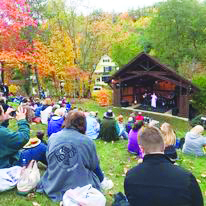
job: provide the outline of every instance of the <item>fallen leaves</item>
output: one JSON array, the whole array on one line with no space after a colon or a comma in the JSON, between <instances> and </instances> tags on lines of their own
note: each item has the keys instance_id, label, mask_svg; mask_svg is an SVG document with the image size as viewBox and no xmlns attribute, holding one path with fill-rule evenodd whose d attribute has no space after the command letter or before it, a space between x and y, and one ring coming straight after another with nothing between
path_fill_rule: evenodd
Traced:
<instances>
[{"instance_id":1,"label":"fallen leaves","mask_svg":"<svg viewBox=\"0 0 206 206\"><path fill-rule=\"evenodd\" d=\"M33 206L42 206L40 204L36 202L32 202Z\"/></svg>"},{"instance_id":2,"label":"fallen leaves","mask_svg":"<svg viewBox=\"0 0 206 206\"><path fill-rule=\"evenodd\" d=\"M27 196L28 199L31 200L36 197L35 194L36 193L29 193Z\"/></svg>"},{"instance_id":3,"label":"fallen leaves","mask_svg":"<svg viewBox=\"0 0 206 206\"><path fill-rule=\"evenodd\" d=\"M204 174L201 174L201 177L205 178L206 176L206 174L202 173Z\"/></svg>"}]
</instances>

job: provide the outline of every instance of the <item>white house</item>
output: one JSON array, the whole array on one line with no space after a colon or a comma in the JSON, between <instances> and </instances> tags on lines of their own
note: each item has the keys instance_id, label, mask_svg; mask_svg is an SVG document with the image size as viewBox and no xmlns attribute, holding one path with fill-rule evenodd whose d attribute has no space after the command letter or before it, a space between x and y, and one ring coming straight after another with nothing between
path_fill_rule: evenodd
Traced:
<instances>
[{"instance_id":1,"label":"white house","mask_svg":"<svg viewBox=\"0 0 206 206\"><path fill-rule=\"evenodd\" d=\"M102 56L99 62L96 67L95 72L94 70L95 80L95 85L106 85L108 84L104 82L108 82L107 81L111 75L111 73L113 73L120 69L119 68L113 61L112 63L112 59L107 55L103 55L105 56Z\"/></svg>"}]
</instances>

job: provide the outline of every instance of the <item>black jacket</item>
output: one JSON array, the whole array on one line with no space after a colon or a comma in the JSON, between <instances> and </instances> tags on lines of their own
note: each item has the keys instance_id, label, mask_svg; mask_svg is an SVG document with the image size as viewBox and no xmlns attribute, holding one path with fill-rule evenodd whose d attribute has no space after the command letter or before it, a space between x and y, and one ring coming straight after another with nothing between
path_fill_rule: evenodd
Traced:
<instances>
[{"instance_id":1,"label":"black jacket","mask_svg":"<svg viewBox=\"0 0 206 206\"><path fill-rule=\"evenodd\" d=\"M172 164L168 158L164 155L160 154L149 154L144 157L143 163L135 167L128 172L125 180L124 185L125 193L131 206L203 206L203 198L198 184L195 178L191 173L186 171L179 167Z\"/></svg>"}]
</instances>

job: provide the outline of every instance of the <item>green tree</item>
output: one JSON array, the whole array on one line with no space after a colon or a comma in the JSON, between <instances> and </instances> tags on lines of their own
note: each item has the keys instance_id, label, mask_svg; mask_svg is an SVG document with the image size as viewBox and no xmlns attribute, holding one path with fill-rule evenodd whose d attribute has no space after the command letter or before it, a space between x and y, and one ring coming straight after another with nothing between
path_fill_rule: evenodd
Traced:
<instances>
[{"instance_id":1,"label":"green tree","mask_svg":"<svg viewBox=\"0 0 206 206\"><path fill-rule=\"evenodd\" d=\"M204 61L203 57L204 57L206 53L205 44L205 40L206 32L205 28L206 22L206 9L205 5L196 0L169 0L160 4L159 5L158 11L152 20L151 24L147 30L147 36L152 45L155 50L155 55L159 58L165 63L167 63L177 68L186 56L192 59L196 58L195 59L199 61Z\"/></svg>"},{"instance_id":2,"label":"green tree","mask_svg":"<svg viewBox=\"0 0 206 206\"><path fill-rule=\"evenodd\" d=\"M205 112L206 110L206 80L205 73L201 73L203 74L199 74L195 76L194 75L193 82L193 83L197 85L200 89L200 91L196 93L195 94L193 97L193 106L202 114L206 114Z\"/></svg>"}]
</instances>

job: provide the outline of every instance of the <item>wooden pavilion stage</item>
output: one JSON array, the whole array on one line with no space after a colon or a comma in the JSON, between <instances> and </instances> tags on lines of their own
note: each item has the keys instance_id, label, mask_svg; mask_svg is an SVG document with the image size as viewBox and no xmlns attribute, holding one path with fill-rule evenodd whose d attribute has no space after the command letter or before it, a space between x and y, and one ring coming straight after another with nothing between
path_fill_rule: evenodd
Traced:
<instances>
[{"instance_id":1,"label":"wooden pavilion stage","mask_svg":"<svg viewBox=\"0 0 206 206\"><path fill-rule=\"evenodd\" d=\"M192 94L200 90L188 80L180 75L173 69L172 69L167 65L161 64L158 60L143 52L142 52L133 59L114 74L110 78L109 84L113 90L113 106L126 107L133 108L134 103L141 106L136 111L143 110L148 113L152 112L157 113L156 111L162 112L163 115L171 110L173 115L188 118L190 117L190 101L192 98ZM151 108L151 96L154 92L157 97L157 106L152 108Z\"/></svg>"}]
</instances>

